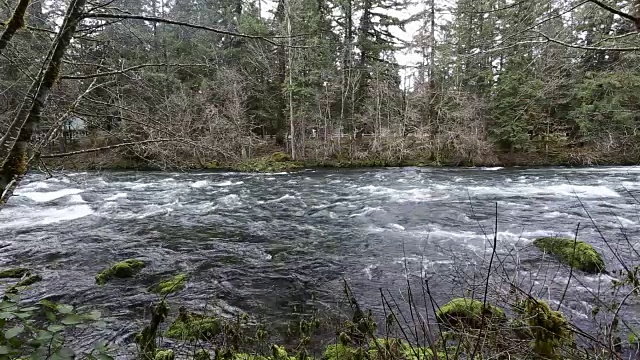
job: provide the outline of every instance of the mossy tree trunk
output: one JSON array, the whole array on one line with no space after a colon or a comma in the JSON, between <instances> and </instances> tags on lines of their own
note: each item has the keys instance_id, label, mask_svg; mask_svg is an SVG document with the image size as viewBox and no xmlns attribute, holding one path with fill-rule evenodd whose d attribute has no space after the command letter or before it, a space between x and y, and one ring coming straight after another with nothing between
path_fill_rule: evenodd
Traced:
<instances>
[{"instance_id":1,"label":"mossy tree trunk","mask_svg":"<svg viewBox=\"0 0 640 360\"><path fill-rule=\"evenodd\" d=\"M20 108L12 123L2 138L0 144L0 158L2 162L2 168L0 172L0 206L10 197L13 189L26 173L28 169L30 156L29 143L37 127L41 121L41 115L53 87L57 82L63 58L77 27L81 20L86 0L73 0L68 6L63 23L52 45L48 56L41 70L32 83L29 91L23 100Z\"/></svg>"},{"instance_id":2,"label":"mossy tree trunk","mask_svg":"<svg viewBox=\"0 0 640 360\"><path fill-rule=\"evenodd\" d=\"M5 30L0 37L0 55L2 52L7 46L17 31L25 25L25 19L26 11L29 5L30 0L20 0L16 6L11 17L6 25L6 29Z\"/></svg>"}]
</instances>

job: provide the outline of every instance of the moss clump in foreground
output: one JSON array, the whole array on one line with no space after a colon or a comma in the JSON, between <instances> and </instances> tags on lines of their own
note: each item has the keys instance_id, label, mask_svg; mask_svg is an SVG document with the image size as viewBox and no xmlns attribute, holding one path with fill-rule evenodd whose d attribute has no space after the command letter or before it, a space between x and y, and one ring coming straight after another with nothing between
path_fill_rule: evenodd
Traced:
<instances>
[{"instance_id":1,"label":"moss clump in foreground","mask_svg":"<svg viewBox=\"0 0 640 360\"><path fill-rule=\"evenodd\" d=\"M482 301L465 298L456 298L441 307L436 314L437 321L442 324L446 324L455 327L459 326L463 327L480 328L483 326L483 315L484 317L484 326L490 326L493 324L501 323L506 321L506 317L503 310L496 306L488 304L485 307Z\"/></svg>"},{"instance_id":2,"label":"moss clump in foreground","mask_svg":"<svg viewBox=\"0 0 640 360\"><path fill-rule=\"evenodd\" d=\"M584 242L566 238L547 237L534 240L534 245L540 249L553 255L561 262L588 273L600 273L605 271L605 264L600 254L590 245Z\"/></svg>"},{"instance_id":3,"label":"moss clump in foreground","mask_svg":"<svg viewBox=\"0 0 640 360\"><path fill-rule=\"evenodd\" d=\"M164 295L180 291L185 287L187 276L186 274L179 274L172 277L173 278L166 279L157 284L148 289L152 292Z\"/></svg>"},{"instance_id":4,"label":"moss clump in foreground","mask_svg":"<svg viewBox=\"0 0 640 360\"><path fill-rule=\"evenodd\" d=\"M533 336L533 351L545 358L555 358L563 348L564 346L573 344L573 336L566 319L561 312L552 310L546 301L529 298L518 303L515 310L521 316L521 321L529 325L528 331Z\"/></svg>"},{"instance_id":5,"label":"moss clump in foreground","mask_svg":"<svg viewBox=\"0 0 640 360\"><path fill-rule=\"evenodd\" d=\"M158 350L155 355L154 360L173 360L175 359L175 355L173 350Z\"/></svg>"},{"instance_id":6,"label":"moss clump in foreground","mask_svg":"<svg viewBox=\"0 0 640 360\"><path fill-rule=\"evenodd\" d=\"M200 314L189 313L182 309L178 317L169 327L165 333L165 337L177 340L209 340L220 334L222 331L222 323L218 318L205 316Z\"/></svg>"},{"instance_id":7,"label":"moss clump in foreground","mask_svg":"<svg viewBox=\"0 0 640 360\"><path fill-rule=\"evenodd\" d=\"M13 269L8 269L0 271L0 279L5 278L21 278L25 275L31 272L30 271L30 270L26 268L11 268Z\"/></svg>"},{"instance_id":8,"label":"moss clump in foreground","mask_svg":"<svg viewBox=\"0 0 640 360\"><path fill-rule=\"evenodd\" d=\"M143 261L135 259L129 259L114 264L110 267L102 271L96 275L96 283L99 285L104 285L105 283L113 278L128 278L132 277L141 271L145 265Z\"/></svg>"}]
</instances>

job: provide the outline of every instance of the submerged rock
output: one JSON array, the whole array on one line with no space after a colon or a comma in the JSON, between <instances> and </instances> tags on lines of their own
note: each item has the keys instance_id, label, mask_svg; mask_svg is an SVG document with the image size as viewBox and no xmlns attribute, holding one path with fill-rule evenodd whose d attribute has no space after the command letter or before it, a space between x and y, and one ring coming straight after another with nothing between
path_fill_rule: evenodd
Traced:
<instances>
[{"instance_id":1,"label":"submerged rock","mask_svg":"<svg viewBox=\"0 0 640 360\"><path fill-rule=\"evenodd\" d=\"M541 250L549 253L556 257L561 262L572 267L588 273L600 273L605 271L605 265L601 256L591 245L581 241L574 241L574 239L550 237L536 239L533 244Z\"/></svg>"},{"instance_id":2,"label":"submerged rock","mask_svg":"<svg viewBox=\"0 0 640 360\"><path fill-rule=\"evenodd\" d=\"M506 321L506 317L503 310L496 306L487 303L485 307L482 301L465 298L457 298L440 307L436 314L437 321L442 324L446 324L452 326L456 326L461 325L473 328L481 328L484 315L484 326L490 326L497 323L501 323Z\"/></svg>"},{"instance_id":3,"label":"submerged rock","mask_svg":"<svg viewBox=\"0 0 640 360\"><path fill-rule=\"evenodd\" d=\"M108 281L113 278L128 278L132 277L138 273L144 268L145 264L143 261L136 259L129 259L114 264L110 267L104 270L96 275L96 283L99 285L104 285Z\"/></svg>"},{"instance_id":4,"label":"submerged rock","mask_svg":"<svg viewBox=\"0 0 640 360\"><path fill-rule=\"evenodd\" d=\"M181 309L181 312L177 319L171 324L165 333L165 337L177 340L209 340L220 334L222 330L222 324L220 319L199 314L193 313L189 313Z\"/></svg>"},{"instance_id":5,"label":"submerged rock","mask_svg":"<svg viewBox=\"0 0 640 360\"><path fill-rule=\"evenodd\" d=\"M25 275L31 272L30 271L30 270L26 268L11 268L13 269L8 269L0 271L0 279L5 278L21 278Z\"/></svg>"},{"instance_id":6,"label":"submerged rock","mask_svg":"<svg viewBox=\"0 0 640 360\"><path fill-rule=\"evenodd\" d=\"M185 283L187 278L187 274L179 274L172 277L173 278L166 279L148 289L152 292L164 295L180 291L185 287Z\"/></svg>"}]
</instances>

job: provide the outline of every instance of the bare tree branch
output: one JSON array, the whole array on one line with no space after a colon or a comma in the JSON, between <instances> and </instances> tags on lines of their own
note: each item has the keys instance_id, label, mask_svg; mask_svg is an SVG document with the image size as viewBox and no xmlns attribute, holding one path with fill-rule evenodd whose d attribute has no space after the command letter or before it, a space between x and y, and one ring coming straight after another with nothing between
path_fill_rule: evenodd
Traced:
<instances>
[{"instance_id":1,"label":"bare tree branch","mask_svg":"<svg viewBox=\"0 0 640 360\"><path fill-rule=\"evenodd\" d=\"M118 14L98 13L90 14L84 14L84 18L105 19L125 19L138 20L176 25L203 30L220 34L258 40L262 40L277 46L286 46L270 39L284 38L280 36L266 36L245 34L223 30L202 25L200 25L157 17L140 15Z\"/></svg>"},{"instance_id":2,"label":"bare tree branch","mask_svg":"<svg viewBox=\"0 0 640 360\"><path fill-rule=\"evenodd\" d=\"M636 26L640 31L640 18L637 17L619 10L599 0L587 0L590 2L614 14L632 21Z\"/></svg>"},{"instance_id":3,"label":"bare tree branch","mask_svg":"<svg viewBox=\"0 0 640 360\"><path fill-rule=\"evenodd\" d=\"M147 67L207 67L211 65L207 64L171 64L163 63L161 64L142 64L134 66L120 70L115 70L107 72L98 73L85 75L62 75L59 79L72 79L76 80L85 79L90 79L105 76L109 76L122 74L131 71Z\"/></svg>"},{"instance_id":4,"label":"bare tree branch","mask_svg":"<svg viewBox=\"0 0 640 360\"><path fill-rule=\"evenodd\" d=\"M566 47L585 50L602 51L610 51L627 52L640 51L640 46L636 47L615 47L611 48L607 47L599 47L587 46L576 44L567 43L557 39L551 37L547 35L542 32L535 30L529 30L532 32L536 33L544 38L549 42L561 45Z\"/></svg>"},{"instance_id":5,"label":"bare tree branch","mask_svg":"<svg viewBox=\"0 0 640 360\"><path fill-rule=\"evenodd\" d=\"M119 148L128 146L141 145L153 143L166 142L178 142L182 141L181 139L169 138L163 139L152 139L148 140L138 141L123 143L101 147L88 149L69 152L44 155L41 155L40 158L55 158L66 157L80 154L96 152Z\"/></svg>"}]
</instances>

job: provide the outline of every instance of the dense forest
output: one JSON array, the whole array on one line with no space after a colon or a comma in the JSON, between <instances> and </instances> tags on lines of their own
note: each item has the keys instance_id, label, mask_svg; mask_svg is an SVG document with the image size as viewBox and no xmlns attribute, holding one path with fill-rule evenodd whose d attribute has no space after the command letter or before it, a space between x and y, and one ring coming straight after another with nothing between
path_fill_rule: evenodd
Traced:
<instances>
[{"instance_id":1,"label":"dense forest","mask_svg":"<svg viewBox=\"0 0 640 360\"><path fill-rule=\"evenodd\" d=\"M107 165L125 159L145 162L160 167L190 167L236 162L282 150L299 161L381 160L380 164L401 164L407 161L423 164L580 164L633 163L638 161L637 136L640 105L640 74L638 70L640 2L583 0L459 0L453 1L365 0L131 0L69 1L1 1L0 15L4 20L0 45L0 121L3 133L17 120L24 125L18 146L45 157L106 148L113 151L91 152L93 157L107 158ZM2 143L18 135L14 126Z\"/></svg>"}]
</instances>

